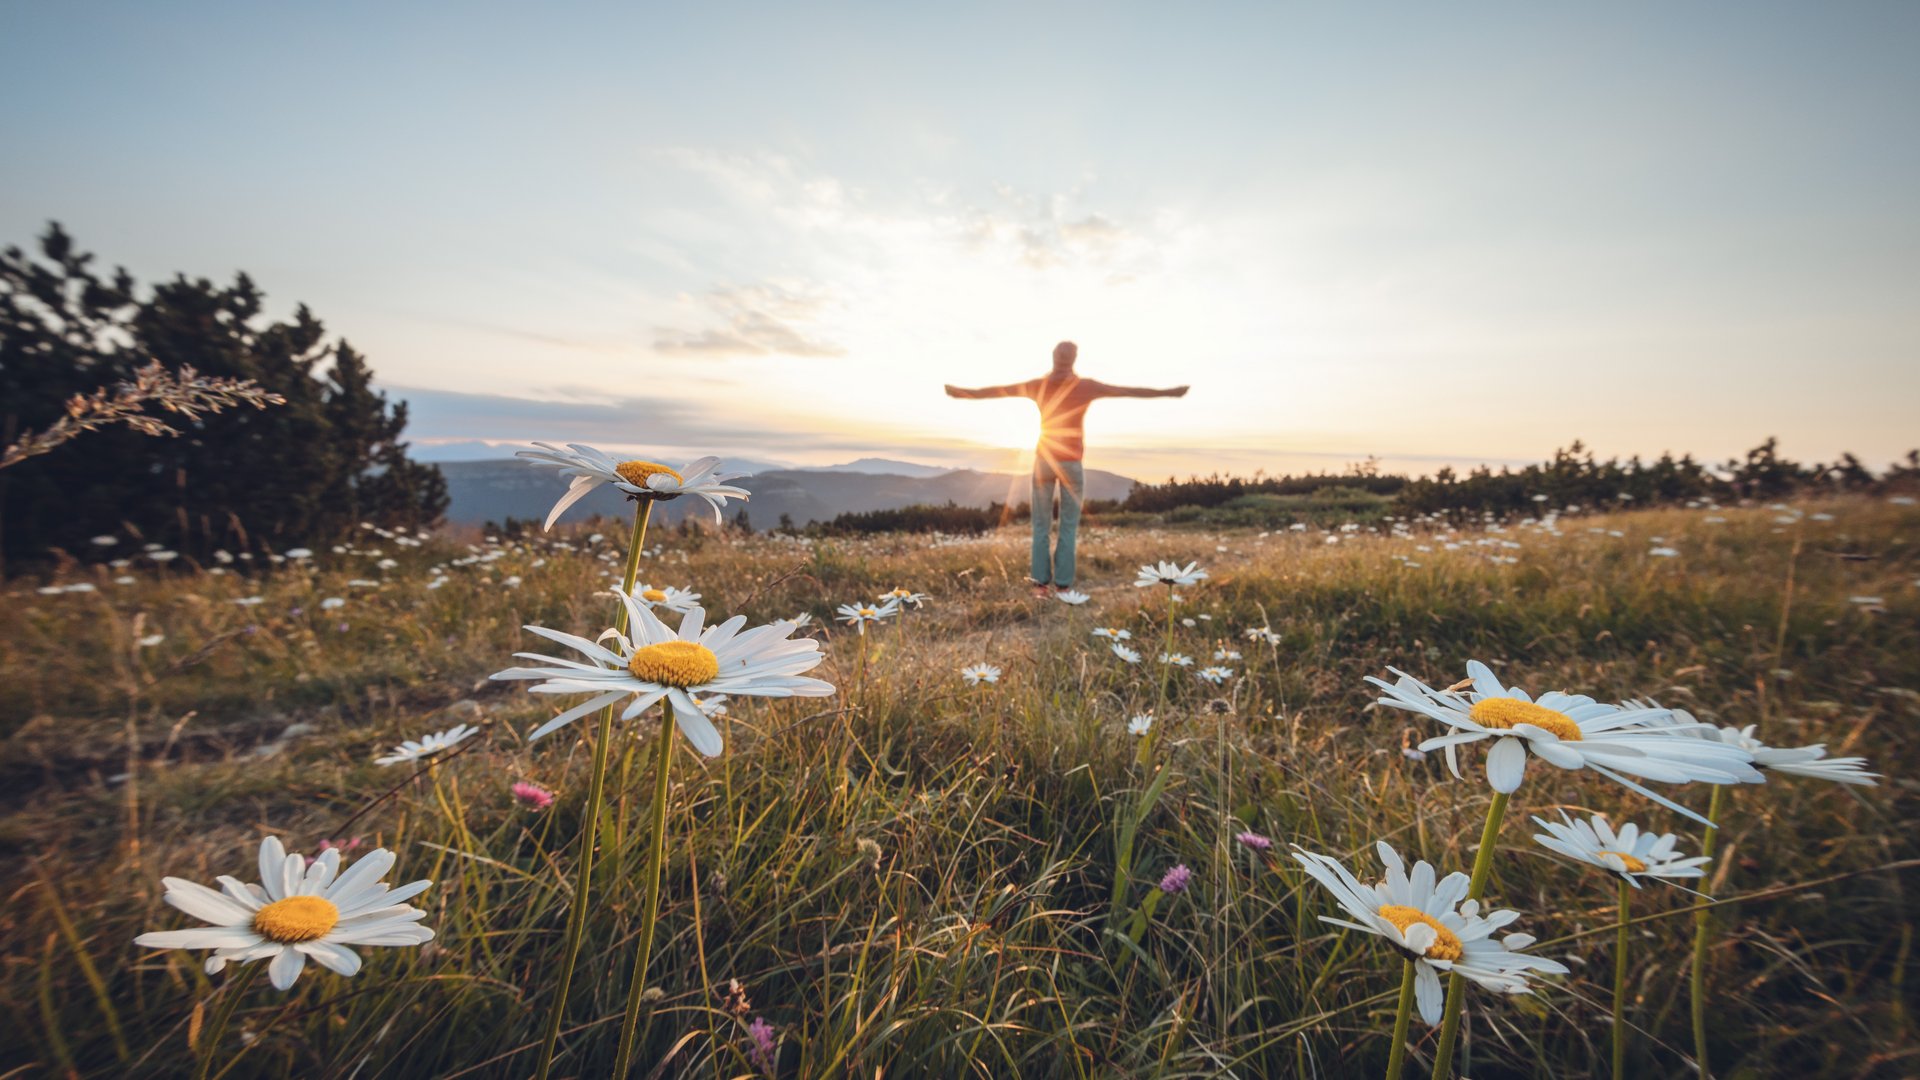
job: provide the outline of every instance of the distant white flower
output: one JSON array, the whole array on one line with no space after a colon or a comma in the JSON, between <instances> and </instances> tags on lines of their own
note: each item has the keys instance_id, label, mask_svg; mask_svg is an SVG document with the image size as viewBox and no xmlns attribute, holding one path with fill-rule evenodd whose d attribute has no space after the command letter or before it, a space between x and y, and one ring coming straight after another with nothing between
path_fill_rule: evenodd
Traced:
<instances>
[{"instance_id":1,"label":"distant white flower","mask_svg":"<svg viewBox=\"0 0 1920 1080\"><path fill-rule=\"evenodd\" d=\"M1213 659L1217 661L1237 661L1242 659L1242 654L1238 651L1222 648L1216 650L1213 655Z\"/></svg>"},{"instance_id":2,"label":"distant white flower","mask_svg":"<svg viewBox=\"0 0 1920 1080\"><path fill-rule=\"evenodd\" d=\"M1374 886L1364 885L1336 859L1294 847L1293 858L1334 897L1351 919L1320 917L1322 921L1385 938L1403 956L1416 960L1415 991L1420 1014L1425 1023L1436 1026L1443 1020L1441 972L1458 974L1485 988L1512 995L1530 992L1526 971L1566 974L1568 969L1554 961L1518 951L1535 942L1530 934L1508 934L1496 943L1491 936L1520 917L1514 910L1498 910L1482 917L1478 900L1465 899L1470 878L1459 871L1437 881L1434 867L1418 861L1409 876L1398 852L1382 841L1376 847L1387 874L1384 881Z\"/></svg>"},{"instance_id":3,"label":"distant white flower","mask_svg":"<svg viewBox=\"0 0 1920 1080\"><path fill-rule=\"evenodd\" d=\"M59 595L65 592L65 587L60 585L50 585L37 588L36 592L41 595Z\"/></svg>"},{"instance_id":4,"label":"distant white flower","mask_svg":"<svg viewBox=\"0 0 1920 1080\"><path fill-rule=\"evenodd\" d=\"M1131 639L1132 635L1128 630L1121 628L1099 627L1091 631L1092 636L1104 638L1114 641L1123 641Z\"/></svg>"},{"instance_id":5,"label":"distant white flower","mask_svg":"<svg viewBox=\"0 0 1920 1080\"><path fill-rule=\"evenodd\" d=\"M1141 654L1137 651L1117 642L1111 646L1111 650L1116 657L1129 664L1138 664L1141 659Z\"/></svg>"},{"instance_id":6,"label":"distant white flower","mask_svg":"<svg viewBox=\"0 0 1920 1080\"><path fill-rule=\"evenodd\" d=\"M1215 685L1219 685L1234 675L1233 671L1229 668L1218 666L1210 666L1201 669L1195 673L1198 678Z\"/></svg>"},{"instance_id":7,"label":"distant white flower","mask_svg":"<svg viewBox=\"0 0 1920 1080\"><path fill-rule=\"evenodd\" d=\"M1182 627L1193 628L1198 625L1196 620L1191 617L1183 617L1180 621Z\"/></svg>"},{"instance_id":8,"label":"distant white flower","mask_svg":"<svg viewBox=\"0 0 1920 1080\"><path fill-rule=\"evenodd\" d=\"M1679 551L1673 547L1663 546L1651 548L1648 556L1670 558L1679 556Z\"/></svg>"},{"instance_id":9,"label":"distant white flower","mask_svg":"<svg viewBox=\"0 0 1920 1080\"><path fill-rule=\"evenodd\" d=\"M1192 666L1193 662L1192 658L1182 653L1174 652L1162 652L1159 657L1161 663L1184 667Z\"/></svg>"},{"instance_id":10,"label":"distant white flower","mask_svg":"<svg viewBox=\"0 0 1920 1080\"><path fill-rule=\"evenodd\" d=\"M914 592L905 588L897 588L886 593L877 598L881 602L892 602L904 610L908 605L916 609L923 607L928 598L927 594Z\"/></svg>"},{"instance_id":11,"label":"distant white flower","mask_svg":"<svg viewBox=\"0 0 1920 1080\"><path fill-rule=\"evenodd\" d=\"M1754 766L1762 771L1864 786L1876 786L1878 775L1866 771L1867 761L1861 757L1828 758L1824 743L1792 748L1770 746L1756 737L1757 725L1715 727L1711 725L1699 725L1688 729L1689 734L1739 748L1752 755ZM1677 709L1672 711L1675 721L1690 724L1694 718L1689 712Z\"/></svg>"},{"instance_id":12,"label":"distant white flower","mask_svg":"<svg viewBox=\"0 0 1920 1080\"><path fill-rule=\"evenodd\" d=\"M142 637L138 639L138 646L145 648L155 647L165 641L165 634L153 634Z\"/></svg>"},{"instance_id":13,"label":"distant white flower","mask_svg":"<svg viewBox=\"0 0 1920 1080\"><path fill-rule=\"evenodd\" d=\"M350 579L345 583L352 588L380 588L380 582L366 579Z\"/></svg>"},{"instance_id":14,"label":"distant white flower","mask_svg":"<svg viewBox=\"0 0 1920 1080\"><path fill-rule=\"evenodd\" d=\"M528 736L534 741L589 713L630 697L622 718L632 719L662 700L670 702L675 723L696 749L710 758L722 752L724 741L697 702L699 697L715 694L779 697L820 697L834 693L832 684L802 675L823 661L817 639L789 637L795 626L783 620L745 630L746 618L738 615L717 626L705 627L705 611L697 607L685 614L677 631L667 627L651 610L627 594L616 592L626 608L632 637L612 632L613 649L571 634L531 625L524 629L584 654L586 662L526 653L515 654L543 666L510 668L492 675L495 680L541 680L529 690L535 693L592 695L541 725Z\"/></svg>"},{"instance_id":15,"label":"distant white flower","mask_svg":"<svg viewBox=\"0 0 1920 1080\"><path fill-rule=\"evenodd\" d=\"M1580 820L1570 819L1562 810L1560 823L1549 822L1537 816L1532 819L1547 832L1533 836L1539 844L1570 859L1608 871L1638 888L1642 877L1666 879L1704 877L1703 866L1711 860L1705 856L1684 858L1677 853L1678 838L1673 834L1642 833L1636 824L1628 822L1615 831L1603 814Z\"/></svg>"},{"instance_id":16,"label":"distant white flower","mask_svg":"<svg viewBox=\"0 0 1920 1080\"><path fill-rule=\"evenodd\" d=\"M95 585L89 582L77 582L65 586L65 591L69 593L89 593L97 591Z\"/></svg>"},{"instance_id":17,"label":"distant white flower","mask_svg":"<svg viewBox=\"0 0 1920 1080\"><path fill-rule=\"evenodd\" d=\"M682 613L700 605L701 594L675 587L661 587L645 584L635 586L632 596L650 609L665 610Z\"/></svg>"},{"instance_id":18,"label":"distant white flower","mask_svg":"<svg viewBox=\"0 0 1920 1080\"><path fill-rule=\"evenodd\" d=\"M163 550L149 551L147 557L156 562L168 562L178 558L178 552Z\"/></svg>"},{"instance_id":19,"label":"distant white flower","mask_svg":"<svg viewBox=\"0 0 1920 1080\"><path fill-rule=\"evenodd\" d=\"M1848 598L1850 603L1862 606L1884 606L1884 600L1881 596L1863 595L1855 595Z\"/></svg>"},{"instance_id":20,"label":"distant white flower","mask_svg":"<svg viewBox=\"0 0 1920 1080\"><path fill-rule=\"evenodd\" d=\"M299 854L288 854L277 836L263 839L258 858L261 884L245 884L230 876L220 876L220 891L178 878L162 878L166 903L211 925L200 928L143 933L134 942L148 948L212 949L204 970L215 975L229 962L269 961L269 979L277 990L291 989L309 958L340 975L351 976L361 968L362 960L349 946L400 946L421 944L433 938L435 931L417 924L427 913L403 903L432 886L424 879L395 888L379 880L394 866L395 856L384 848L368 853L342 874L339 848L327 848L309 863Z\"/></svg>"},{"instance_id":21,"label":"distant white flower","mask_svg":"<svg viewBox=\"0 0 1920 1080\"><path fill-rule=\"evenodd\" d=\"M1154 718L1151 713L1136 715L1129 719L1127 726L1128 733L1137 737L1146 735L1152 728Z\"/></svg>"},{"instance_id":22,"label":"distant white flower","mask_svg":"<svg viewBox=\"0 0 1920 1080\"><path fill-rule=\"evenodd\" d=\"M296 547L286 551L285 556L289 559L296 560L304 560L312 557L313 553L310 549L302 547Z\"/></svg>"},{"instance_id":23,"label":"distant white flower","mask_svg":"<svg viewBox=\"0 0 1920 1080\"><path fill-rule=\"evenodd\" d=\"M1281 636L1266 626L1254 628L1249 628L1243 633L1249 640L1262 642L1271 646L1277 646L1281 640Z\"/></svg>"},{"instance_id":24,"label":"distant white flower","mask_svg":"<svg viewBox=\"0 0 1920 1080\"><path fill-rule=\"evenodd\" d=\"M406 740L394 748L390 754L375 759L375 764L385 766L415 761L438 754L479 733L479 728L464 724L459 724L452 728L424 736L417 740Z\"/></svg>"},{"instance_id":25,"label":"distant white flower","mask_svg":"<svg viewBox=\"0 0 1920 1080\"><path fill-rule=\"evenodd\" d=\"M960 674L968 685L977 685L983 682L988 683L997 683L1002 673L999 667L985 663L978 663L962 668Z\"/></svg>"},{"instance_id":26,"label":"distant white flower","mask_svg":"<svg viewBox=\"0 0 1920 1080\"><path fill-rule=\"evenodd\" d=\"M1467 663L1471 691L1434 690L1408 674L1389 668L1399 679L1392 685L1370 675L1366 680L1385 691L1378 704L1427 715L1454 730L1418 744L1422 751L1446 748L1450 770L1459 777L1456 748L1465 743L1494 740L1485 760L1488 779L1495 792L1510 793L1520 786L1530 755L1566 770L1590 769L1683 815L1705 823L1699 814L1630 780L1626 774L1668 783L1698 781L1719 784L1757 781L1758 776L1746 751L1685 735L1689 728L1675 723L1667 710L1642 704L1604 705L1589 697L1553 691L1532 699L1523 689L1504 687L1485 665L1476 660Z\"/></svg>"},{"instance_id":27,"label":"distant white flower","mask_svg":"<svg viewBox=\"0 0 1920 1080\"><path fill-rule=\"evenodd\" d=\"M597 449L581 444L569 444L566 451L545 443L535 442L541 451L520 451L515 455L538 465L556 467L562 477L573 477L568 489L551 510L542 528L550 529L561 513L603 482L637 498L666 500L690 493L703 499L712 507L716 523L722 520L721 509L728 498L748 499L748 490L725 483L734 476L716 473L721 459L709 455L676 470L660 464L637 460L619 461Z\"/></svg>"},{"instance_id":28,"label":"distant white flower","mask_svg":"<svg viewBox=\"0 0 1920 1080\"><path fill-rule=\"evenodd\" d=\"M136 584L136 579L131 576L120 576L113 579L114 584L123 586Z\"/></svg>"},{"instance_id":29,"label":"distant white flower","mask_svg":"<svg viewBox=\"0 0 1920 1080\"><path fill-rule=\"evenodd\" d=\"M96 546L107 547L113 546L119 543L119 537L112 535L105 534L92 537L90 542Z\"/></svg>"},{"instance_id":30,"label":"distant white flower","mask_svg":"<svg viewBox=\"0 0 1920 1080\"><path fill-rule=\"evenodd\" d=\"M899 610L897 603L890 601L885 603L873 604L843 604L838 607L837 620L847 623L863 635L868 624L875 623L897 614Z\"/></svg>"},{"instance_id":31,"label":"distant white flower","mask_svg":"<svg viewBox=\"0 0 1920 1080\"><path fill-rule=\"evenodd\" d=\"M1055 599L1063 603L1076 606L1086 604L1090 599L1090 595L1073 589L1066 589L1055 594Z\"/></svg>"},{"instance_id":32,"label":"distant white flower","mask_svg":"<svg viewBox=\"0 0 1920 1080\"><path fill-rule=\"evenodd\" d=\"M319 605L322 610L335 610L345 606L346 600L340 597L329 597L322 600Z\"/></svg>"},{"instance_id":33,"label":"distant white flower","mask_svg":"<svg viewBox=\"0 0 1920 1080\"><path fill-rule=\"evenodd\" d=\"M801 612L783 621L798 629L805 627L811 624L813 620L812 614L808 612Z\"/></svg>"},{"instance_id":34,"label":"distant white flower","mask_svg":"<svg viewBox=\"0 0 1920 1080\"><path fill-rule=\"evenodd\" d=\"M233 599L230 602L236 605L248 607L261 605L264 601L264 598L258 595Z\"/></svg>"},{"instance_id":35,"label":"distant white flower","mask_svg":"<svg viewBox=\"0 0 1920 1080\"><path fill-rule=\"evenodd\" d=\"M1170 588L1178 586L1191 586L1208 577L1207 572L1198 568L1198 562L1191 562L1183 567L1174 562L1162 561L1155 564L1140 566L1134 585L1140 587L1163 585Z\"/></svg>"}]
</instances>

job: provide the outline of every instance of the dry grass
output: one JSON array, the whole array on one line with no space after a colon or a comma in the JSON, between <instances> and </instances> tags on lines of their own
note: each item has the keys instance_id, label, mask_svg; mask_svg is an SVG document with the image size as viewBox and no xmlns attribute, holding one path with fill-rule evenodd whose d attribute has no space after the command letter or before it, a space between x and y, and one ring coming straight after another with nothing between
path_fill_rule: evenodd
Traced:
<instances>
[{"instance_id":1,"label":"dry grass","mask_svg":"<svg viewBox=\"0 0 1920 1080\"><path fill-rule=\"evenodd\" d=\"M1384 1063L1398 967L1384 950L1317 922L1332 906L1289 864L1235 846L1240 827L1345 856L1385 838L1446 868L1466 867L1488 796L1475 768L1464 783L1399 751L1433 730L1371 706L1363 677L1393 664L1444 684L1475 656L1522 685L1654 697L1724 723L1758 723L1768 740L1864 754L1891 780L1865 792L1790 778L1735 797L1710 891L1723 898L1852 876L1723 908L1713 970L1717 1074L1912 1075L1909 875L1877 868L1912 858L1920 678L1920 512L1881 501L1802 506L1835 517L1780 525L1765 508L1562 518L1559 537L1524 527L1448 552L1434 538L1096 530L1082 547L1083 609L1024 597L1024 541L1011 535L937 545L919 536L830 543L668 537L641 575L703 592L710 610L770 620L906 584L934 599L872 640L872 674L859 699L740 705L722 759L677 756L656 1004L641 1054L665 1075L742 1076L751 1018L779 1027L783 1076L1362 1075ZM160 904L158 878L238 872L267 831L299 850L355 834L401 853L396 879L431 876L428 948L372 951L356 979L311 973L287 996L257 988L234 1020L246 1049L227 1075L521 1075L530 1070L567 901L590 724L528 749L521 736L549 712L521 690L482 681L528 643L526 621L591 632L608 622L619 529L598 544L403 548L368 534L357 551L242 578L179 567L86 578L96 590L43 595L18 582L0 601L5 976L0 1063L34 1074L184 1074L206 980L193 956L135 949L135 933L185 922ZM1530 999L1469 994L1472 1075L1582 1075L1605 1061L1613 889L1530 850L1526 815L1565 805L1633 816L1697 838L1696 828L1605 782L1536 767L1514 801L1489 894L1575 970ZM1143 821L1122 896L1129 913L1171 864L1193 867L1193 889L1159 906L1137 948L1106 931L1115 890L1115 822L1146 782L1123 726L1158 690L1087 634L1094 624L1125 625L1155 653L1162 597L1126 584L1143 560L1200 559L1214 579L1186 592L1179 648L1244 652L1224 689L1176 677L1161 745L1170 781ZM644 726L620 733L605 855L559 1072L602 1076L611 1060L639 912L647 775ZM1686 917L1642 923L1630 982L1638 1075L1687 1072ZM342 827L405 773L369 764L386 745L479 716L484 740ZM562 792L545 816L512 806L506 787L525 778ZM852 690L855 642L832 632L827 677ZM957 669L982 658L1007 669L998 686L963 688ZM1680 912L1685 895L1653 888L1635 914ZM1266 624L1282 638L1255 648L1239 632ZM1681 555L1649 557L1656 535Z\"/></svg>"}]
</instances>

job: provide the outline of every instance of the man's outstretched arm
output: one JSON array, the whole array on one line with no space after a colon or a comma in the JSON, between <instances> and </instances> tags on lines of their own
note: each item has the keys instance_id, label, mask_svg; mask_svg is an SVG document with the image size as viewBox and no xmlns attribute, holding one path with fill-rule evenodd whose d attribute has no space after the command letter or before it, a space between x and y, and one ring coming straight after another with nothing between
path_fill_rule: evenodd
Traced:
<instances>
[{"instance_id":1,"label":"man's outstretched arm","mask_svg":"<svg viewBox=\"0 0 1920 1080\"><path fill-rule=\"evenodd\" d=\"M1186 395L1190 387L1186 385L1167 388L1154 388L1119 386L1103 383L1098 386L1100 396L1109 397L1155 398L1164 397L1180 398Z\"/></svg>"},{"instance_id":2,"label":"man's outstretched arm","mask_svg":"<svg viewBox=\"0 0 1920 1080\"><path fill-rule=\"evenodd\" d=\"M949 384L945 386L945 391L948 396L959 399L983 399L1024 396L1025 383L969 389L959 387Z\"/></svg>"}]
</instances>

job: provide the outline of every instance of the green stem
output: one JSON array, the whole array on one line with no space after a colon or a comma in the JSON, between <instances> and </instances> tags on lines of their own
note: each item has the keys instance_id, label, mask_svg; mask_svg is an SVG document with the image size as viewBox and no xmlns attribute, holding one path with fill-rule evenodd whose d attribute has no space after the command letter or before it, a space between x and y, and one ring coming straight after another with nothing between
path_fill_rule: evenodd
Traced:
<instances>
[{"instance_id":1,"label":"green stem","mask_svg":"<svg viewBox=\"0 0 1920 1080\"><path fill-rule=\"evenodd\" d=\"M1690 1004L1696 1063L1701 1079L1710 1078L1705 1005L1706 980L1711 914L1703 900L1695 903L1693 915L1695 926L1690 979ZM1704 831L1700 855L1711 857L1715 849L1718 832L1717 826L1723 803L1724 786L1714 784L1707 816L1710 827Z\"/></svg>"},{"instance_id":2,"label":"green stem","mask_svg":"<svg viewBox=\"0 0 1920 1080\"><path fill-rule=\"evenodd\" d=\"M1410 957L1404 960L1403 980L1400 989L1389 1060L1385 1080L1399 1080L1404 1067L1410 1018L1415 997L1416 973L1416 961Z\"/></svg>"},{"instance_id":3,"label":"green stem","mask_svg":"<svg viewBox=\"0 0 1920 1080\"><path fill-rule=\"evenodd\" d=\"M638 1021L658 918L665 843L670 770L676 739L676 725L672 704L665 705L655 762L656 772L653 805L651 848L641 937L636 954L613 1076L622 1079L628 1075L638 1029Z\"/></svg>"},{"instance_id":4,"label":"green stem","mask_svg":"<svg viewBox=\"0 0 1920 1080\"><path fill-rule=\"evenodd\" d=\"M558 978L546 1021L536 1079L545 1080L550 1076L570 986L584 934L599 822L605 793L606 767L617 703L602 710L596 732L589 792L579 835L575 879ZM623 591L630 593L635 582L653 500L643 498L637 506L625 570ZM623 633L628 629L625 603L621 604L616 624Z\"/></svg>"},{"instance_id":5,"label":"green stem","mask_svg":"<svg viewBox=\"0 0 1920 1080\"><path fill-rule=\"evenodd\" d=\"M1152 714L1153 724L1141 739L1136 758L1137 764L1144 766L1150 761L1154 745L1157 741L1165 721L1164 716L1168 678L1167 665L1164 658L1172 653L1175 611L1174 588L1171 584L1168 588L1168 605L1162 655L1155 670L1158 689L1156 705Z\"/></svg>"},{"instance_id":6,"label":"green stem","mask_svg":"<svg viewBox=\"0 0 1920 1080\"><path fill-rule=\"evenodd\" d=\"M1444 1009L1444 1019L1436 1054L1433 1074L1434 1080L1441 1080L1449 1073L1459 1032L1464 992L1464 978L1457 973L1449 976ZM1491 802L1470 878L1468 899L1480 899L1489 876L1499 828L1508 804L1510 793L1496 792Z\"/></svg>"},{"instance_id":7,"label":"green stem","mask_svg":"<svg viewBox=\"0 0 1920 1080\"><path fill-rule=\"evenodd\" d=\"M264 968L268 966L268 960L246 963L241 972L226 979L222 991L224 996L211 1025L203 1034L204 1051L200 1054L193 1080L205 1080L209 1075L223 1037L238 1003Z\"/></svg>"},{"instance_id":8,"label":"green stem","mask_svg":"<svg viewBox=\"0 0 1920 1080\"><path fill-rule=\"evenodd\" d=\"M1620 924L1617 931L1613 988L1612 1041L1612 1073L1614 1080L1625 1080L1626 1028L1624 1020L1627 974L1627 959L1629 939L1629 915L1631 888L1623 876L1618 883L1618 900Z\"/></svg>"}]
</instances>

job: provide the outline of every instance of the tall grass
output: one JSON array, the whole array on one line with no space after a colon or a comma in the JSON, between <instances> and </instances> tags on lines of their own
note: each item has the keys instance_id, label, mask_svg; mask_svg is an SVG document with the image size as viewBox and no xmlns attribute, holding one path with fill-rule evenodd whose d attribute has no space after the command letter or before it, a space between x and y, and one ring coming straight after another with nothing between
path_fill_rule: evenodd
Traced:
<instances>
[{"instance_id":1,"label":"tall grass","mask_svg":"<svg viewBox=\"0 0 1920 1080\"><path fill-rule=\"evenodd\" d=\"M1474 656L1516 680L1616 697L1649 695L1722 723L1759 723L1767 740L1865 754L1891 782L1864 792L1790 778L1738 793L1705 891L1757 899L1715 908L1710 1045L1715 1074L1911 1075L1911 871L1881 869L1920 856L1912 831L1920 706L1920 511L1855 499L1803 507L1833 521L1766 510L1657 511L1452 537L1351 534L1106 530L1082 543L1084 609L1028 599L1015 540L718 538L649 557L643 578L698 588L710 609L766 621L907 585L933 597L911 628L873 627L858 706L849 694L861 643L833 630L828 671L843 696L818 702L735 703L722 758L675 757L663 895L637 1060L665 1075L747 1076L750 1021L775 1025L781 1076L1362 1075L1385 1067L1398 992L1393 955L1317 920L1329 907L1292 862L1233 843L1242 827L1347 858L1384 839L1447 870L1469 867L1491 793L1400 751L1433 731L1371 706L1362 677L1394 664L1445 684ZM228 1075L483 1076L531 1073L567 912L592 750L587 723L529 750L522 735L550 713L536 699L483 680L524 643L523 622L597 631L619 541L399 549L369 533L355 551L246 578L185 568L85 578L96 590L45 595L15 583L0 610L4 998L10 1023L0 1065L76 1075L186 1075L221 1002L193 956L135 949L134 934L178 922L159 902L158 878L240 872L263 831L301 851L358 836L401 853L395 878L431 877L428 947L372 951L355 979L309 975L284 997L255 991L231 1018ZM1471 1075L1582 1075L1608 1067L1616 912L1606 889L1508 837L1486 889L1575 972L1522 999L1470 993L1462 1049ZM557 1073L603 1076L613 1061L642 914L653 721L615 726L601 855ZM1693 1050L1684 988L1692 929L1688 901L1649 891L1637 904L1626 986L1630 1074L1683 1074ZM1182 593L1174 647L1203 659L1222 647L1243 653L1226 687L1176 678L1157 724L1153 767L1139 764L1124 721L1152 704L1165 596L1129 586L1134 565L1157 558L1200 559L1213 579ZM1601 781L1536 769L1508 815L1599 809L1699 838L1699 827ZM419 778L369 764L385 745L478 715L485 740ZM1189 890L1160 901L1139 938L1108 931L1116 904L1134 910L1175 862L1195 869ZM1115 822L1155 781L1124 880L1115 879ZM1128 625L1149 664L1130 670L1087 633L1096 624ZM506 787L525 778L561 793L544 814L514 806ZM979 659L1006 669L999 685L964 690L957 669ZM1434 1037L1415 1024L1409 1069L1430 1067ZM1279 645L1247 641L1248 626L1271 626ZM1664 789L1704 811L1707 790Z\"/></svg>"}]
</instances>

